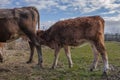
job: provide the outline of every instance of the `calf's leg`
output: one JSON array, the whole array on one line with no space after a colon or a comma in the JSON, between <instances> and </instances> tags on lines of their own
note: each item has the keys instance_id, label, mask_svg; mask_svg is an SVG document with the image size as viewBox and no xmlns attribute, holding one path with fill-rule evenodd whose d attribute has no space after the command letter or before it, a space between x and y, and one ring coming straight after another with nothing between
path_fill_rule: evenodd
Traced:
<instances>
[{"instance_id":1,"label":"calf's leg","mask_svg":"<svg viewBox=\"0 0 120 80\"><path fill-rule=\"evenodd\" d=\"M69 66L69 68L73 67L73 63L71 57L70 47L66 46L64 46L64 50L68 60Z\"/></svg>"},{"instance_id":2,"label":"calf's leg","mask_svg":"<svg viewBox=\"0 0 120 80\"><path fill-rule=\"evenodd\" d=\"M107 75L107 70L109 69L108 58L106 50L104 45L104 41L95 41L95 45L97 50L98 50L101 55L104 65L103 72L104 75Z\"/></svg>"},{"instance_id":3,"label":"calf's leg","mask_svg":"<svg viewBox=\"0 0 120 80\"><path fill-rule=\"evenodd\" d=\"M94 55L94 59L92 64L90 68L90 71L93 71L93 69L96 69L98 63L99 57L98 58L99 54L94 44L91 43L92 50Z\"/></svg>"},{"instance_id":4,"label":"calf's leg","mask_svg":"<svg viewBox=\"0 0 120 80\"><path fill-rule=\"evenodd\" d=\"M57 65L58 60L59 56L59 53L60 49L61 48L57 47L55 49L54 55L54 59L52 67L53 70Z\"/></svg>"}]
</instances>

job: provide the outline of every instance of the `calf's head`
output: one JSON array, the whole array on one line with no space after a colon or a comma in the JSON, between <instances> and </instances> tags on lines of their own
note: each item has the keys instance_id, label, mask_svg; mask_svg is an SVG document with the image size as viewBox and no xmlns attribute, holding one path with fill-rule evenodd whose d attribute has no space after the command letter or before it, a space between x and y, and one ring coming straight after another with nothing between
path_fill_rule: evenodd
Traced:
<instances>
[{"instance_id":1,"label":"calf's head","mask_svg":"<svg viewBox=\"0 0 120 80\"><path fill-rule=\"evenodd\" d=\"M41 30L37 30L37 36L39 40L39 43L43 45L46 45L47 42L46 37L48 36L45 35L45 31Z\"/></svg>"},{"instance_id":2,"label":"calf's head","mask_svg":"<svg viewBox=\"0 0 120 80\"><path fill-rule=\"evenodd\" d=\"M37 36L39 40L39 42L42 46L43 45L47 46L53 49L55 48L55 44L53 40L51 40L48 32L40 30L37 31Z\"/></svg>"}]
</instances>

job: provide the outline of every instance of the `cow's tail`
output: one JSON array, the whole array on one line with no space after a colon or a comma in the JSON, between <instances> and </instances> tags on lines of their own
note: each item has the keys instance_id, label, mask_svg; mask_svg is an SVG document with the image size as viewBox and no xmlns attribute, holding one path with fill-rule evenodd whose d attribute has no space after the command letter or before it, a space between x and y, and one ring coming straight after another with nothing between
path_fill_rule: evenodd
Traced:
<instances>
[{"instance_id":1,"label":"cow's tail","mask_svg":"<svg viewBox=\"0 0 120 80\"><path fill-rule=\"evenodd\" d=\"M101 17L99 17L100 19L101 26L103 27L103 32L105 27L105 22L103 18Z\"/></svg>"},{"instance_id":2,"label":"cow's tail","mask_svg":"<svg viewBox=\"0 0 120 80\"><path fill-rule=\"evenodd\" d=\"M38 11L37 9L38 19L38 31L40 28L40 16Z\"/></svg>"},{"instance_id":3,"label":"cow's tail","mask_svg":"<svg viewBox=\"0 0 120 80\"><path fill-rule=\"evenodd\" d=\"M40 17L38 9L34 7L32 7L34 11L35 10L37 12L38 16L38 31L40 28Z\"/></svg>"},{"instance_id":4,"label":"cow's tail","mask_svg":"<svg viewBox=\"0 0 120 80\"><path fill-rule=\"evenodd\" d=\"M101 34L102 33L101 37L102 36L101 40L105 41L103 40L105 39L104 36L104 32L105 22L103 18L101 17L99 17L100 30L102 30Z\"/></svg>"}]
</instances>

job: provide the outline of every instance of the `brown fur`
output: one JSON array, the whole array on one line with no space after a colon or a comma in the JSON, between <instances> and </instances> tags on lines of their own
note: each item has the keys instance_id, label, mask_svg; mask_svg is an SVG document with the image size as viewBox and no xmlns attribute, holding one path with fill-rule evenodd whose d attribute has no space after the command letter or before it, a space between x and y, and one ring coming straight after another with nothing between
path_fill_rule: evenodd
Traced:
<instances>
[{"instance_id":1,"label":"brown fur","mask_svg":"<svg viewBox=\"0 0 120 80\"><path fill-rule=\"evenodd\" d=\"M107 69L108 69L108 60L107 55L104 44L104 22L103 18L102 18L99 16L91 16L87 17L79 17L74 19L70 19L62 21L59 21L57 22L53 25L47 30L45 31L40 31L40 29L37 33L37 35L39 38L40 43L43 45L49 46L51 48L55 50L55 56L52 68L55 68L56 64L57 66L58 56L59 50L63 47L64 49L69 62L69 67L72 67L72 63L70 51L68 47L69 46L77 46L86 42L89 42L91 44L93 51L95 57L94 58L93 65L92 63L91 70L92 70L97 67L96 66L98 61L98 51L101 55L103 60L104 66L104 70L105 74Z\"/></svg>"},{"instance_id":2,"label":"brown fur","mask_svg":"<svg viewBox=\"0 0 120 80\"><path fill-rule=\"evenodd\" d=\"M0 31L1 35L0 33L0 42L8 42L15 39L19 38L21 35L25 35L31 39L32 42L33 40L35 36L36 31L36 27L37 21L39 24L39 14L37 10L36 11L34 7L23 7L23 8L7 9L0 9L0 25L0 29L1 27ZM1 16L1 15L5 15L3 16ZM33 39L32 38L33 36Z\"/></svg>"},{"instance_id":3,"label":"brown fur","mask_svg":"<svg viewBox=\"0 0 120 80\"><path fill-rule=\"evenodd\" d=\"M27 36L32 44L35 45L38 51L39 57L39 64L41 64L42 60L40 60L41 53L40 49L40 45L36 36L36 26L38 22L38 29L39 27L39 14L38 10L34 7L22 7L22 8L6 9L0 9L0 42L9 42L17 39L22 36Z\"/></svg>"},{"instance_id":4,"label":"brown fur","mask_svg":"<svg viewBox=\"0 0 120 80\"><path fill-rule=\"evenodd\" d=\"M104 34L104 21L101 17L97 16L92 16L88 17L85 17L65 20L64 21L60 21L51 26L48 30L44 31L40 32L42 31L38 31L38 33L37 33L40 39L42 45L43 44L48 46L52 46L50 47L54 48L56 47L52 44L56 44L54 45L62 47L65 45L74 46L79 46L77 45L81 44L80 40L84 40L82 41L83 43L85 39L86 40L92 41L95 42L99 40L103 39L102 41L104 41L104 36L103 38Z\"/></svg>"}]
</instances>

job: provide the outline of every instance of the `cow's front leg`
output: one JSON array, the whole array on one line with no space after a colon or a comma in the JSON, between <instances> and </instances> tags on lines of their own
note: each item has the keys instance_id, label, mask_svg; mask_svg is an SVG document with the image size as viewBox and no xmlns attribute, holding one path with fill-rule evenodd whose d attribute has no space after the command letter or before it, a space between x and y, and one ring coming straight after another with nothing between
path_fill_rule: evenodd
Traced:
<instances>
[{"instance_id":1,"label":"cow's front leg","mask_svg":"<svg viewBox=\"0 0 120 80\"><path fill-rule=\"evenodd\" d=\"M27 62L27 63L31 63L33 59L33 57L35 46L32 42L29 42L30 50L30 56L28 61Z\"/></svg>"},{"instance_id":2,"label":"cow's front leg","mask_svg":"<svg viewBox=\"0 0 120 80\"><path fill-rule=\"evenodd\" d=\"M54 59L52 67L53 70L57 65L58 60L59 56L59 53L60 49L61 48L57 47L55 49L54 55Z\"/></svg>"},{"instance_id":3,"label":"cow's front leg","mask_svg":"<svg viewBox=\"0 0 120 80\"><path fill-rule=\"evenodd\" d=\"M42 55L42 51L41 46L36 46L37 51L38 55L38 64L42 69L43 67L42 63L43 63Z\"/></svg>"}]
</instances>

